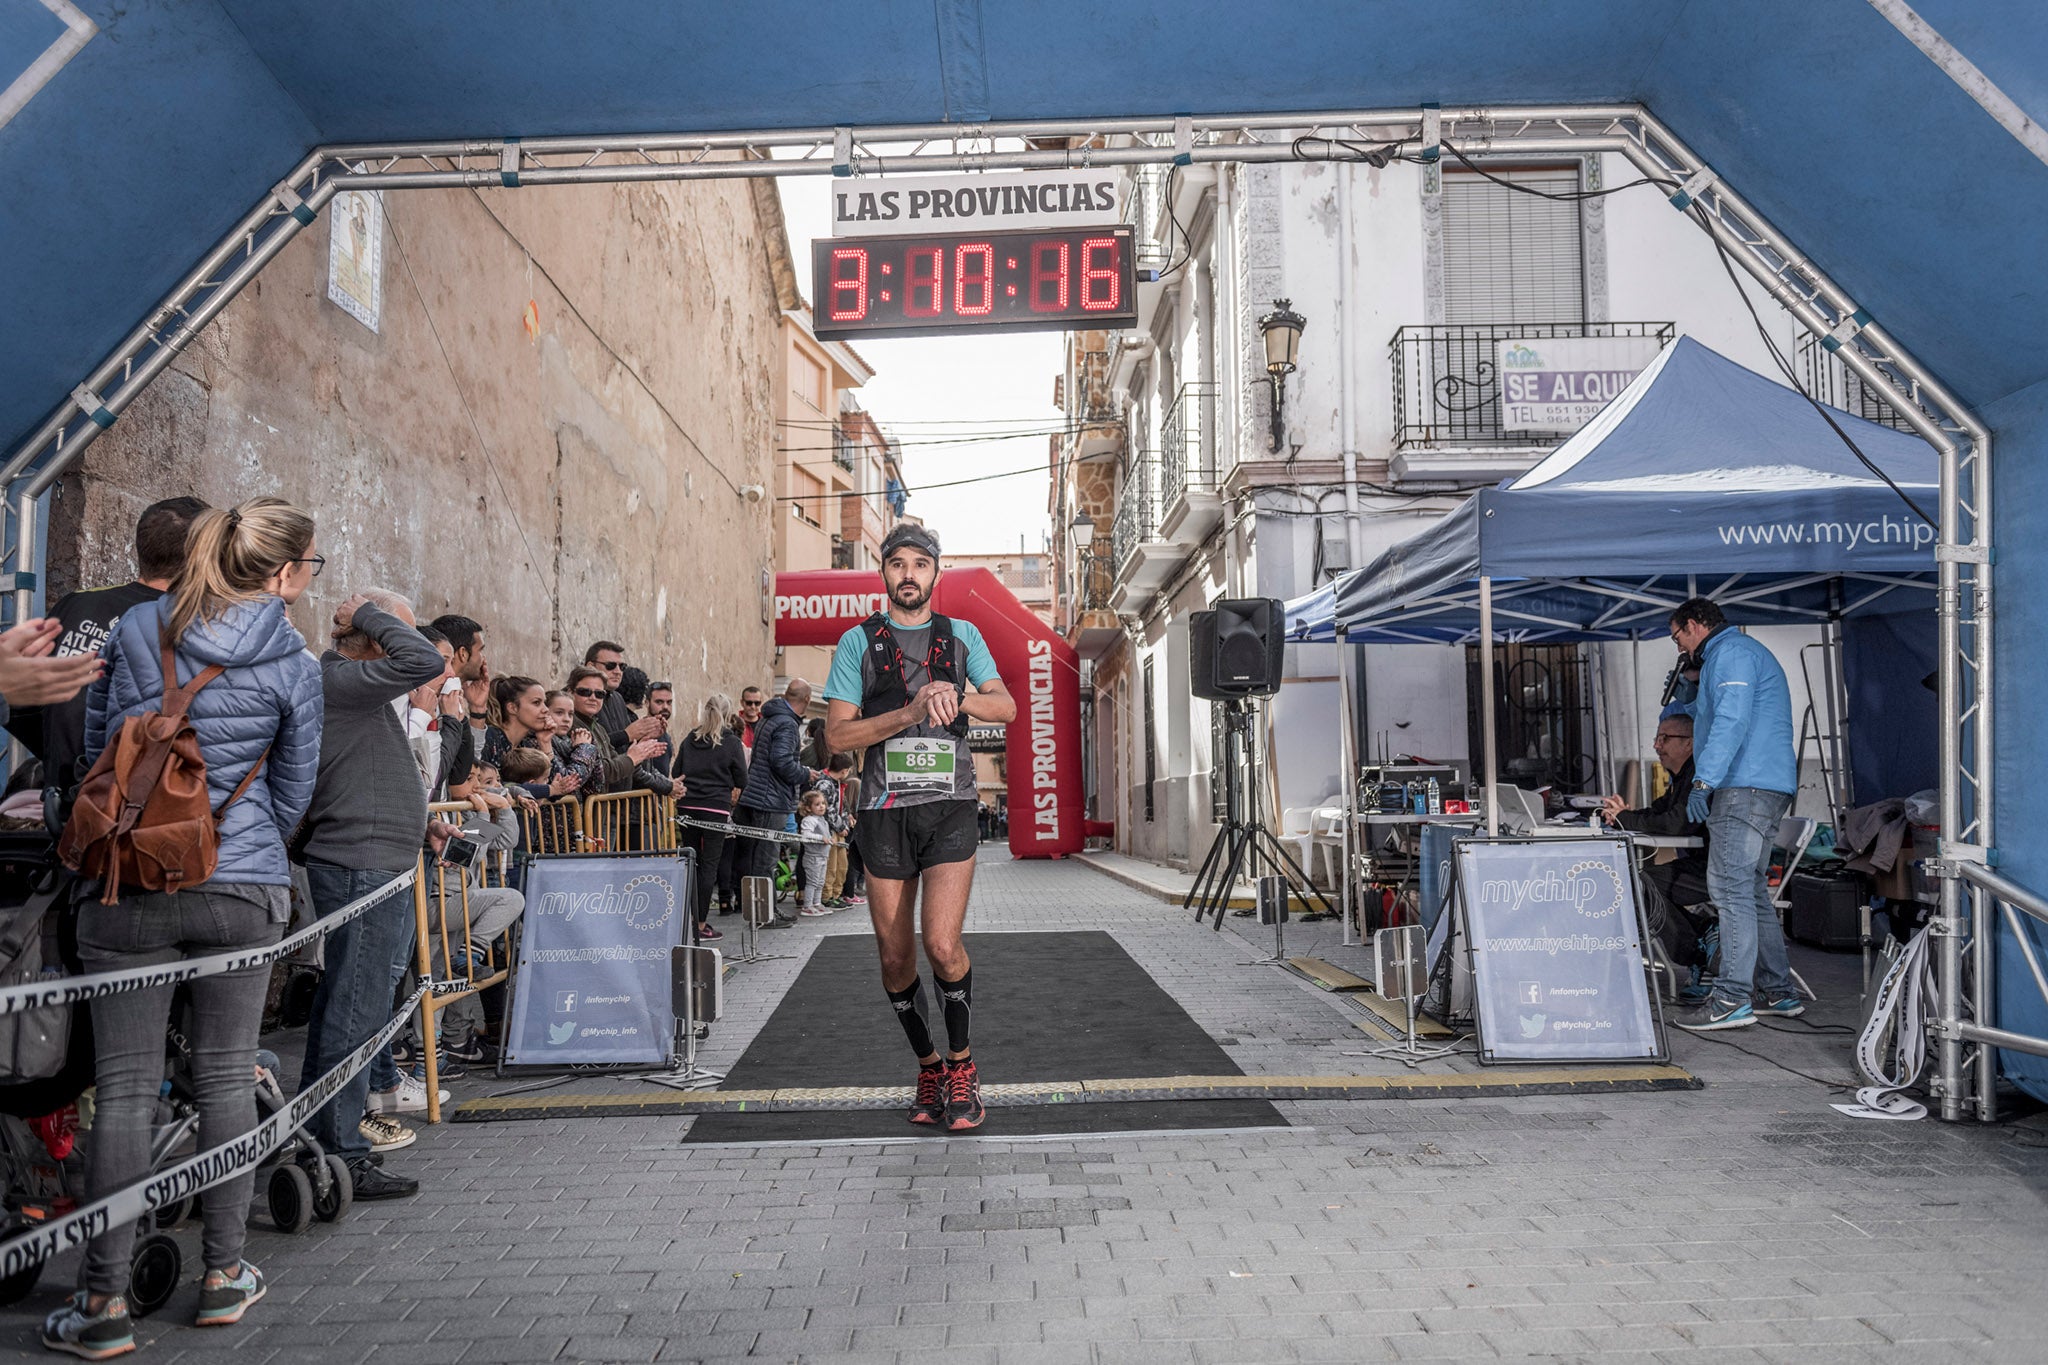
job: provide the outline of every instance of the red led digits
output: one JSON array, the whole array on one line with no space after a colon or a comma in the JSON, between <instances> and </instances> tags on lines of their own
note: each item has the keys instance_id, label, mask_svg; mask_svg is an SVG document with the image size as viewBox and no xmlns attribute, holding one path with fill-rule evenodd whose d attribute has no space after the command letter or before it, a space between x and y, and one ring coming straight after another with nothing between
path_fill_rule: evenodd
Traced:
<instances>
[{"instance_id":1,"label":"red led digits","mask_svg":"<svg viewBox=\"0 0 2048 1365\"><path fill-rule=\"evenodd\" d=\"M943 273L944 247L912 247L904 253L905 276L903 288L904 315L911 317L931 317L940 315L943 308Z\"/></svg>"},{"instance_id":2,"label":"red led digits","mask_svg":"<svg viewBox=\"0 0 2048 1365\"><path fill-rule=\"evenodd\" d=\"M1118 267L1118 242L1112 237L1086 239L1081 245L1082 267L1081 309L1088 311L1116 311L1120 304L1120 271ZM1098 259L1106 263L1097 264Z\"/></svg>"},{"instance_id":3,"label":"red led digits","mask_svg":"<svg viewBox=\"0 0 2048 1365\"><path fill-rule=\"evenodd\" d=\"M955 314L966 317L985 316L993 312L994 302L993 294L994 254L992 244L985 243L963 243L956 248L954 272L955 290L953 309Z\"/></svg>"},{"instance_id":4,"label":"red led digits","mask_svg":"<svg viewBox=\"0 0 2048 1365\"><path fill-rule=\"evenodd\" d=\"M1032 312L1065 312L1069 305L1070 248L1067 242L1054 239L1035 242L1030 248L1029 304Z\"/></svg>"},{"instance_id":5,"label":"red led digits","mask_svg":"<svg viewBox=\"0 0 2048 1365\"><path fill-rule=\"evenodd\" d=\"M834 322L860 321L866 317L868 308L867 293L868 251L864 248L840 247L832 250L830 282L829 317ZM845 268L849 262L852 266L851 273Z\"/></svg>"}]
</instances>

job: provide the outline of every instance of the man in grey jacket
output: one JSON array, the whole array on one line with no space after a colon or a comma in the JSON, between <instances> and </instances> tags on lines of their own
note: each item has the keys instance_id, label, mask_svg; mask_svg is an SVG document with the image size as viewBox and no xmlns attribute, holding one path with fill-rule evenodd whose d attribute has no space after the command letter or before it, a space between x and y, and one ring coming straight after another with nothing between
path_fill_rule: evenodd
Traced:
<instances>
[{"instance_id":1,"label":"man in grey jacket","mask_svg":"<svg viewBox=\"0 0 2048 1365\"><path fill-rule=\"evenodd\" d=\"M325 714L319 769L301 843L315 913L329 915L415 867L428 827L425 793L393 701L444 673L440 652L415 630L410 605L394 594L368 591L349 598L334 613L334 647L321 657ZM325 939L325 965L308 1028L303 1081L318 1079L371 1037L389 1020L395 985L406 967L415 929L410 891L397 891ZM369 1068L357 1072L309 1122L317 1141L349 1163L356 1200L389 1198L414 1193L419 1182L385 1173L372 1162L368 1140L360 1130L372 1079Z\"/></svg>"}]
</instances>

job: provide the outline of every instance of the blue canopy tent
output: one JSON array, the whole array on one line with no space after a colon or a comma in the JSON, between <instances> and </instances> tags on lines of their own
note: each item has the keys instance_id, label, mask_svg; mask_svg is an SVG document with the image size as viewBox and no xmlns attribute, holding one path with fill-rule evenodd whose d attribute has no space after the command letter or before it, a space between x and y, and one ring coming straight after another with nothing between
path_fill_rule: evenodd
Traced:
<instances>
[{"instance_id":1,"label":"blue canopy tent","mask_svg":"<svg viewBox=\"0 0 2048 1365\"><path fill-rule=\"evenodd\" d=\"M1480 638L1482 597L1489 595L1495 641L1591 641L1663 636L1665 612L1690 595L1708 594L1741 624L1818 624L1863 612L1932 609L1935 529L1858 460L1802 396L1682 336L1588 424L1529 472L1476 494L1439 523L1361 568L1286 604L1290 639L1386 643L1463 642ZM1837 411L1832 418L1915 505L1931 515L1938 488L1938 458L1920 438Z\"/></svg>"},{"instance_id":2,"label":"blue canopy tent","mask_svg":"<svg viewBox=\"0 0 2048 1365\"><path fill-rule=\"evenodd\" d=\"M1827 626L1857 614L1933 609L1935 529L1904 500L1926 511L1938 490L1938 456L1921 439L1838 411L1828 414L1898 491L1866 467L1801 395L1681 336L1588 424L1527 473L1476 494L1430 529L1388 550L1373 562L1285 604L1288 638L1297 642L1480 644L1487 830L1499 817L1492 649L1496 643L1621 641L1663 637L1669 609L1693 595L1710 595L1736 623ZM1348 701L1344 711L1347 789L1353 784ZM1351 662L1348 649L1340 666L1348 699ZM1839 668L1827 680L1840 707Z\"/></svg>"}]
</instances>

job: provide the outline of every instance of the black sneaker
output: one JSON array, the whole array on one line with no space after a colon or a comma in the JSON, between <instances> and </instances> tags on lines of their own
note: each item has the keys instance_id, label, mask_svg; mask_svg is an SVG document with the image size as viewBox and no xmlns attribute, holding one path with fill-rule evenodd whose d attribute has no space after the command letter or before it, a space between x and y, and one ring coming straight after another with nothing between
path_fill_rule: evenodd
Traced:
<instances>
[{"instance_id":1,"label":"black sneaker","mask_svg":"<svg viewBox=\"0 0 2048 1365\"><path fill-rule=\"evenodd\" d=\"M364 1155L348 1159L354 1200L359 1201L371 1201L404 1197L417 1193L420 1184L416 1179L391 1174L380 1169Z\"/></svg>"},{"instance_id":2,"label":"black sneaker","mask_svg":"<svg viewBox=\"0 0 2048 1365\"><path fill-rule=\"evenodd\" d=\"M481 1039L473 1032L460 1041L452 1043L444 1042L441 1057L454 1059L460 1062L481 1064L486 1058L486 1050Z\"/></svg>"},{"instance_id":3,"label":"black sneaker","mask_svg":"<svg viewBox=\"0 0 2048 1365\"><path fill-rule=\"evenodd\" d=\"M981 1102L977 1069L971 1057L964 1060L946 1062L944 1125L950 1131L966 1131L979 1127L985 1118L985 1110Z\"/></svg>"},{"instance_id":4,"label":"black sneaker","mask_svg":"<svg viewBox=\"0 0 2048 1365\"><path fill-rule=\"evenodd\" d=\"M136 1346L126 1299L119 1295L112 1296L97 1315L87 1312L88 1294L81 1289L63 1306L46 1316L42 1332L42 1344L49 1350L72 1354L86 1360L99 1361L134 1351Z\"/></svg>"},{"instance_id":5,"label":"black sneaker","mask_svg":"<svg viewBox=\"0 0 2048 1365\"><path fill-rule=\"evenodd\" d=\"M945 1111L945 1063L941 1061L928 1067L920 1065L913 1104L907 1116L910 1123L935 1127L942 1121Z\"/></svg>"},{"instance_id":6,"label":"black sneaker","mask_svg":"<svg viewBox=\"0 0 2048 1365\"><path fill-rule=\"evenodd\" d=\"M199 1327L232 1325L239 1322L248 1308L264 1297L267 1288L260 1270L246 1259L241 1262L237 1275L230 1279L223 1271L209 1270L203 1278L199 1306L194 1324Z\"/></svg>"},{"instance_id":7,"label":"black sneaker","mask_svg":"<svg viewBox=\"0 0 2048 1365\"><path fill-rule=\"evenodd\" d=\"M1700 1005L1680 1011L1672 1019L1677 1027L1694 1032L1718 1031L1752 1026L1758 1021L1749 1001L1731 1003L1710 997Z\"/></svg>"}]
</instances>

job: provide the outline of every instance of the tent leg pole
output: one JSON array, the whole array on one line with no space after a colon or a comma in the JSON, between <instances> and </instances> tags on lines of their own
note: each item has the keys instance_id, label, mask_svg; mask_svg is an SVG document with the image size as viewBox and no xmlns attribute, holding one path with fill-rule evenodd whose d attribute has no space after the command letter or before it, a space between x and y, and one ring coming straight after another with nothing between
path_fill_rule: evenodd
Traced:
<instances>
[{"instance_id":1,"label":"tent leg pole","mask_svg":"<svg viewBox=\"0 0 2048 1365\"><path fill-rule=\"evenodd\" d=\"M1357 809L1357 757L1355 751L1355 727L1352 714L1351 665L1351 646L1339 636L1340 728L1340 776L1342 796L1342 839L1340 853L1341 866L1337 886L1341 919L1340 943L1351 947L1355 941L1352 937L1354 905L1352 877L1354 813Z\"/></svg>"},{"instance_id":2,"label":"tent leg pole","mask_svg":"<svg viewBox=\"0 0 2048 1365\"><path fill-rule=\"evenodd\" d=\"M1631 662L1632 688L1628 713L1632 726L1630 734L1636 737L1629 741L1629 747L1640 741L1641 726L1640 721L1642 686L1640 649L1641 645L1640 633L1631 632ZM1639 751L1634 761L1642 778L1640 791L1627 793L1631 806L1644 806L1649 804L1650 791L1649 770L1645 767Z\"/></svg>"},{"instance_id":3,"label":"tent leg pole","mask_svg":"<svg viewBox=\"0 0 2048 1365\"><path fill-rule=\"evenodd\" d=\"M1483 757L1486 812L1483 827L1487 837L1492 838L1498 833L1497 766L1497 742L1495 708L1494 655L1492 620L1492 587L1490 575L1479 578L1479 631L1481 638L1481 702L1483 718Z\"/></svg>"}]
</instances>

